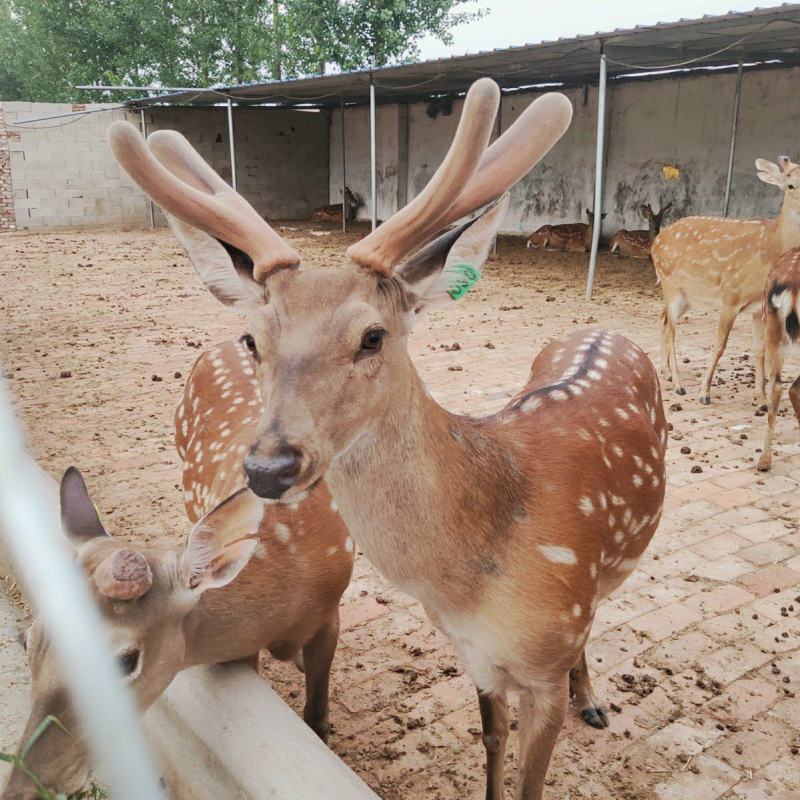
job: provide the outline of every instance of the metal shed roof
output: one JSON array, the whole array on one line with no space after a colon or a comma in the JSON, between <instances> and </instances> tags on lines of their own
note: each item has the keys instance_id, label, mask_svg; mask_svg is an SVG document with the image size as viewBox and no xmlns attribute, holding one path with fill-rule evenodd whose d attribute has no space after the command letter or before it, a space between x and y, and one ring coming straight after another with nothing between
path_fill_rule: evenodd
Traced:
<instances>
[{"instance_id":1,"label":"metal shed roof","mask_svg":"<svg viewBox=\"0 0 800 800\"><path fill-rule=\"evenodd\" d=\"M130 100L127 105L139 108L157 104L209 105L230 99L238 104L262 104L327 106L368 103L370 79L374 81L379 102L413 101L433 95L463 93L477 77L492 76L503 89L515 89L549 83L572 85L596 81L601 47L607 54L610 80L637 71L721 66L733 64L742 56L749 62L779 62L785 65L800 65L800 2L775 7L638 27L484 52L339 74L170 94Z\"/></svg>"}]
</instances>

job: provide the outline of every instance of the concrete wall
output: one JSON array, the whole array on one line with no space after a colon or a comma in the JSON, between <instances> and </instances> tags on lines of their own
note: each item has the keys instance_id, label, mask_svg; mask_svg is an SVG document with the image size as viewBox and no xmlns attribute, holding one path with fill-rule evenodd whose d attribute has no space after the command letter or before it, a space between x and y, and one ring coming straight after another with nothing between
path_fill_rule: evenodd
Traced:
<instances>
[{"instance_id":1,"label":"concrete wall","mask_svg":"<svg viewBox=\"0 0 800 800\"><path fill-rule=\"evenodd\" d=\"M140 116L120 110L101 112L84 117L35 123L32 127L14 125L21 120L72 112L72 105L11 102L0 107L5 119L6 137L0 124L0 200L13 189L13 210L2 214L3 228L18 229L112 224L143 225L148 221L146 198L118 165L107 144L106 131L113 120L126 118L138 126ZM234 111L238 188L262 215L281 218L307 217L314 208L328 201L328 116L326 112L238 109ZM226 180L230 180L230 168L226 111L219 108L176 108L147 111L146 120L149 132L162 127L180 130ZM4 151L10 160L10 176L4 179ZM103 106L85 106L89 111Z\"/></svg>"},{"instance_id":2,"label":"concrete wall","mask_svg":"<svg viewBox=\"0 0 800 800\"><path fill-rule=\"evenodd\" d=\"M145 199L118 166L106 143L105 133L112 120L126 118L124 110L91 114L86 117L35 123L33 127L15 127L16 121L44 116L70 113L74 107L69 104L7 102L2 104L8 133L16 220L18 229L90 224L112 224L145 219ZM88 105L87 111L104 107Z\"/></svg>"},{"instance_id":3,"label":"concrete wall","mask_svg":"<svg viewBox=\"0 0 800 800\"><path fill-rule=\"evenodd\" d=\"M607 237L620 227L642 228L646 225L638 210L642 201L657 205L671 200L675 207L673 219L691 214L720 215L722 208L736 75L709 74L611 85L608 96L608 145L604 208L608 215L603 228ZM512 202L503 227L506 232L526 233L547 222L585 220L584 209L592 206L597 96L596 87L566 90L575 111L570 129L550 154L512 191ZM797 131L800 126L800 103L786 100L797 93L792 89L800 79L800 68L744 73L730 215L735 216L775 215L780 205L780 193L756 180L753 162L756 157L774 159L783 152L797 157ZM378 106L379 217L386 218L398 208L395 199L403 194L397 178L405 173L408 199L417 195L442 160L459 119L462 103L454 102L452 114L429 118L424 103L402 106ZM366 108L345 110L347 184L368 202L359 216L369 216L369 122ZM331 114L331 203L340 200L341 168L340 111ZM514 93L502 99L501 122L504 131L535 97L537 93ZM665 165L676 166L681 173L676 180L667 180L661 170ZM407 108L407 156L402 153L404 108Z\"/></svg>"}]
</instances>

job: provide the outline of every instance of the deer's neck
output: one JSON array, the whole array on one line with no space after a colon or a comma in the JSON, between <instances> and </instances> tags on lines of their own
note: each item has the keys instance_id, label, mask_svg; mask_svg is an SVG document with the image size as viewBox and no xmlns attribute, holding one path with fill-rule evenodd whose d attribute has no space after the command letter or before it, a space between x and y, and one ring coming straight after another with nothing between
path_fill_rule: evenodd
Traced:
<instances>
[{"instance_id":1,"label":"deer's neck","mask_svg":"<svg viewBox=\"0 0 800 800\"><path fill-rule=\"evenodd\" d=\"M505 441L501 425L454 415L444 410L430 397L409 360L405 391L397 392L393 407L383 417L377 429L336 460L325 477L349 531L368 557L393 583L422 601L428 608L469 607L487 575L496 574L513 525L524 518L527 482L516 463L514 443Z\"/></svg>"},{"instance_id":2,"label":"deer's neck","mask_svg":"<svg viewBox=\"0 0 800 800\"><path fill-rule=\"evenodd\" d=\"M773 249L776 253L776 257L796 246L800 245L800 208L793 207L785 199L780 213L776 220L776 226L774 230L775 245Z\"/></svg>"}]
</instances>

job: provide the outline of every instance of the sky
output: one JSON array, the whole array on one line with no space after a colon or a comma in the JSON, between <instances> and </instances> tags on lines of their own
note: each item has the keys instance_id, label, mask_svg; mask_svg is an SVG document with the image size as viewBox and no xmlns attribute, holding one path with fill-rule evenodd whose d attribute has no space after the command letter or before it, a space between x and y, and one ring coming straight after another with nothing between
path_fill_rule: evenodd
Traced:
<instances>
[{"instance_id":1,"label":"sky","mask_svg":"<svg viewBox=\"0 0 800 800\"><path fill-rule=\"evenodd\" d=\"M779 4L779 0L768 2L725 0L615 0L609 3L598 0L557 0L545 3L540 0L472 0L463 7L488 9L490 13L478 21L453 29L454 41L449 47L432 37L426 37L421 43L421 59L430 59L475 52L597 32L607 32L617 28L629 28L637 25L676 21L681 18L697 18L707 14L723 14L729 11L751 10L759 5L763 7Z\"/></svg>"}]
</instances>

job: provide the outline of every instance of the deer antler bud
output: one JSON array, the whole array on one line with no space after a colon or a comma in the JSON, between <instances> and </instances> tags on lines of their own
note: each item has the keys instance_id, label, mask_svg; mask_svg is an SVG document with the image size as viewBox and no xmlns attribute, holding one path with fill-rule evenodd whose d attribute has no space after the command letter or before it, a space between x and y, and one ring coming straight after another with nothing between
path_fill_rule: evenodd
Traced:
<instances>
[{"instance_id":1,"label":"deer antler bud","mask_svg":"<svg viewBox=\"0 0 800 800\"><path fill-rule=\"evenodd\" d=\"M102 595L113 599L126 600L137 599L146 593L152 585L152 572L145 558L139 553L130 549L121 549L110 555L101 562L95 570L94 575L95 584Z\"/></svg>"}]
</instances>

